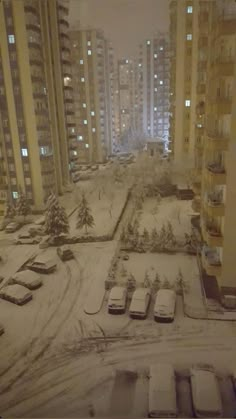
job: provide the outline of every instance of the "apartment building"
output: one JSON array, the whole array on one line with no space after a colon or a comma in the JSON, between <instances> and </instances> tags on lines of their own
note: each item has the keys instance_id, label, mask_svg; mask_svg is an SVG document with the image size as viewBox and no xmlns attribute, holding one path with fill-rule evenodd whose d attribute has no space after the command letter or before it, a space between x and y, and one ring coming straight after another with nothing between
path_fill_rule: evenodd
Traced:
<instances>
[{"instance_id":1,"label":"apartment building","mask_svg":"<svg viewBox=\"0 0 236 419\"><path fill-rule=\"evenodd\" d=\"M71 162L71 153L73 149L73 142L76 135L74 121L73 98L71 82L70 51L68 33L68 2L61 0L47 0L43 2L36 0L2 0L0 4L0 204L2 213L6 199L14 200L18 198L19 187L25 192L34 209L42 209L46 199L51 190L62 194L70 179L69 165Z\"/></svg>"},{"instance_id":2,"label":"apartment building","mask_svg":"<svg viewBox=\"0 0 236 419\"><path fill-rule=\"evenodd\" d=\"M108 40L106 40L102 31L93 29L70 30L70 35L72 55L72 64L74 85L75 104L76 108L75 112L77 131L77 142L79 161L96 162L103 162L106 158L112 152L114 132L113 102L112 101L114 93L114 63L113 50Z\"/></svg>"},{"instance_id":3,"label":"apartment building","mask_svg":"<svg viewBox=\"0 0 236 419\"><path fill-rule=\"evenodd\" d=\"M141 89L142 93L142 127L145 137L150 138L161 138L165 143L168 148L169 132L169 108L170 104L169 100L170 94L170 61L169 38L168 34L160 33L154 37L145 41L140 47L139 69L142 74L142 85Z\"/></svg>"},{"instance_id":4,"label":"apartment building","mask_svg":"<svg viewBox=\"0 0 236 419\"><path fill-rule=\"evenodd\" d=\"M235 159L236 143L236 65L236 3L232 0L225 1L219 0L210 3L209 12L210 22L209 43L209 59L207 65L207 97L205 111L206 123L203 140L203 152L201 186L201 226L205 245L202 252L202 262L207 275L215 277L223 293L229 294L236 289L235 253L236 243L235 227L236 223L236 191L235 187L236 171Z\"/></svg>"}]
</instances>

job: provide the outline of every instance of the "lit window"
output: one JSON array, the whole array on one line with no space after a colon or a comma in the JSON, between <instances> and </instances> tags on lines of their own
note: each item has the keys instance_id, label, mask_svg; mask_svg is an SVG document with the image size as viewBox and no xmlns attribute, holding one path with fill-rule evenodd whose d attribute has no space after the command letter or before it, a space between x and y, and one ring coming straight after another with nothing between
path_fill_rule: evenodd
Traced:
<instances>
[{"instance_id":1,"label":"lit window","mask_svg":"<svg viewBox=\"0 0 236 419\"><path fill-rule=\"evenodd\" d=\"M155 87L154 90L156 93L158 91L157 87Z\"/></svg>"},{"instance_id":2,"label":"lit window","mask_svg":"<svg viewBox=\"0 0 236 419\"><path fill-rule=\"evenodd\" d=\"M142 67L142 64L140 62L138 66L141 67Z\"/></svg>"},{"instance_id":3,"label":"lit window","mask_svg":"<svg viewBox=\"0 0 236 419\"><path fill-rule=\"evenodd\" d=\"M47 90L46 87L43 87L44 94L46 95L47 94Z\"/></svg>"},{"instance_id":4,"label":"lit window","mask_svg":"<svg viewBox=\"0 0 236 419\"><path fill-rule=\"evenodd\" d=\"M86 103L83 103L82 107L83 105L83 108L86 108Z\"/></svg>"},{"instance_id":5,"label":"lit window","mask_svg":"<svg viewBox=\"0 0 236 419\"><path fill-rule=\"evenodd\" d=\"M159 83L161 85L163 85L163 80L160 80Z\"/></svg>"},{"instance_id":6,"label":"lit window","mask_svg":"<svg viewBox=\"0 0 236 419\"><path fill-rule=\"evenodd\" d=\"M80 64L82 65L84 63L83 59L80 59Z\"/></svg>"},{"instance_id":7,"label":"lit window","mask_svg":"<svg viewBox=\"0 0 236 419\"><path fill-rule=\"evenodd\" d=\"M192 40L192 34L188 34L187 33L186 38L188 41Z\"/></svg>"},{"instance_id":8,"label":"lit window","mask_svg":"<svg viewBox=\"0 0 236 419\"><path fill-rule=\"evenodd\" d=\"M47 155L48 153L48 147L46 146L44 147L40 147L40 154L43 155Z\"/></svg>"},{"instance_id":9,"label":"lit window","mask_svg":"<svg viewBox=\"0 0 236 419\"><path fill-rule=\"evenodd\" d=\"M85 126L86 124L87 126L87 120L86 119L83 121Z\"/></svg>"},{"instance_id":10,"label":"lit window","mask_svg":"<svg viewBox=\"0 0 236 419\"><path fill-rule=\"evenodd\" d=\"M92 132L96 132L96 128L92 128Z\"/></svg>"},{"instance_id":11,"label":"lit window","mask_svg":"<svg viewBox=\"0 0 236 419\"><path fill-rule=\"evenodd\" d=\"M83 136L82 135L78 135L77 138L78 141L82 141L83 140Z\"/></svg>"},{"instance_id":12,"label":"lit window","mask_svg":"<svg viewBox=\"0 0 236 419\"><path fill-rule=\"evenodd\" d=\"M155 60L158 56L157 54L154 54L154 55Z\"/></svg>"},{"instance_id":13,"label":"lit window","mask_svg":"<svg viewBox=\"0 0 236 419\"><path fill-rule=\"evenodd\" d=\"M123 108L122 113L125 113L125 110Z\"/></svg>"},{"instance_id":14,"label":"lit window","mask_svg":"<svg viewBox=\"0 0 236 419\"><path fill-rule=\"evenodd\" d=\"M85 145L85 148L89 148L89 144L87 142Z\"/></svg>"},{"instance_id":15,"label":"lit window","mask_svg":"<svg viewBox=\"0 0 236 419\"><path fill-rule=\"evenodd\" d=\"M75 128L71 128L71 133L75 133Z\"/></svg>"},{"instance_id":16,"label":"lit window","mask_svg":"<svg viewBox=\"0 0 236 419\"><path fill-rule=\"evenodd\" d=\"M22 156L28 156L28 149L26 148L22 148L21 150Z\"/></svg>"},{"instance_id":17,"label":"lit window","mask_svg":"<svg viewBox=\"0 0 236 419\"><path fill-rule=\"evenodd\" d=\"M149 125L148 128L149 131L151 129Z\"/></svg>"},{"instance_id":18,"label":"lit window","mask_svg":"<svg viewBox=\"0 0 236 419\"><path fill-rule=\"evenodd\" d=\"M157 107L154 107L154 111L156 112L157 111Z\"/></svg>"},{"instance_id":19,"label":"lit window","mask_svg":"<svg viewBox=\"0 0 236 419\"><path fill-rule=\"evenodd\" d=\"M85 78L83 77L81 77L81 82L84 82L85 80Z\"/></svg>"},{"instance_id":20,"label":"lit window","mask_svg":"<svg viewBox=\"0 0 236 419\"><path fill-rule=\"evenodd\" d=\"M14 44L15 42L15 36L13 35L8 35L8 40L10 44Z\"/></svg>"},{"instance_id":21,"label":"lit window","mask_svg":"<svg viewBox=\"0 0 236 419\"><path fill-rule=\"evenodd\" d=\"M12 195L14 199L17 199L18 197L18 192L12 192Z\"/></svg>"},{"instance_id":22,"label":"lit window","mask_svg":"<svg viewBox=\"0 0 236 419\"><path fill-rule=\"evenodd\" d=\"M164 47L162 46L160 46L160 51L163 51Z\"/></svg>"},{"instance_id":23,"label":"lit window","mask_svg":"<svg viewBox=\"0 0 236 419\"><path fill-rule=\"evenodd\" d=\"M95 112L93 111L91 111L91 116L95 116Z\"/></svg>"},{"instance_id":24,"label":"lit window","mask_svg":"<svg viewBox=\"0 0 236 419\"><path fill-rule=\"evenodd\" d=\"M126 64L130 63L129 62L129 60L126 60Z\"/></svg>"},{"instance_id":25,"label":"lit window","mask_svg":"<svg viewBox=\"0 0 236 419\"><path fill-rule=\"evenodd\" d=\"M92 55L92 52L89 48L88 53L88 55Z\"/></svg>"},{"instance_id":26,"label":"lit window","mask_svg":"<svg viewBox=\"0 0 236 419\"><path fill-rule=\"evenodd\" d=\"M188 6L187 9L187 13L190 14L193 12L193 7L192 6Z\"/></svg>"},{"instance_id":27,"label":"lit window","mask_svg":"<svg viewBox=\"0 0 236 419\"><path fill-rule=\"evenodd\" d=\"M91 41L87 41L87 45L90 46L91 46Z\"/></svg>"},{"instance_id":28,"label":"lit window","mask_svg":"<svg viewBox=\"0 0 236 419\"><path fill-rule=\"evenodd\" d=\"M151 43L151 41L149 40L147 40L147 45L150 45Z\"/></svg>"},{"instance_id":29,"label":"lit window","mask_svg":"<svg viewBox=\"0 0 236 419\"><path fill-rule=\"evenodd\" d=\"M77 151L75 150L73 150L73 155L76 156L77 156Z\"/></svg>"},{"instance_id":30,"label":"lit window","mask_svg":"<svg viewBox=\"0 0 236 419\"><path fill-rule=\"evenodd\" d=\"M156 80L158 76L157 75L156 73L154 76L154 77Z\"/></svg>"},{"instance_id":31,"label":"lit window","mask_svg":"<svg viewBox=\"0 0 236 419\"><path fill-rule=\"evenodd\" d=\"M125 128L125 124L121 125L124 127L122 128Z\"/></svg>"},{"instance_id":32,"label":"lit window","mask_svg":"<svg viewBox=\"0 0 236 419\"><path fill-rule=\"evenodd\" d=\"M189 100L185 100L185 105L186 107L190 107L191 103L191 101Z\"/></svg>"}]
</instances>

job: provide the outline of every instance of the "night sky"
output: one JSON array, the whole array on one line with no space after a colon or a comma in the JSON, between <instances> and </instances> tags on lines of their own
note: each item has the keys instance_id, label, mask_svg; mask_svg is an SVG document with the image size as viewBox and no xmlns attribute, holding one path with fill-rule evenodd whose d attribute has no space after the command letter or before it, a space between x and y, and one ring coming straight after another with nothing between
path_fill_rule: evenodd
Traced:
<instances>
[{"instance_id":1,"label":"night sky","mask_svg":"<svg viewBox=\"0 0 236 419\"><path fill-rule=\"evenodd\" d=\"M136 49L140 42L159 31L167 31L169 24L168 8L169 0L70 0L70 19L71 25L75 26L80 20L80 27L83 28L89 27L94 28L103 29L106 37L112 42L117 56L122 57L135 55Z\"/></svg>"}]
</instances>

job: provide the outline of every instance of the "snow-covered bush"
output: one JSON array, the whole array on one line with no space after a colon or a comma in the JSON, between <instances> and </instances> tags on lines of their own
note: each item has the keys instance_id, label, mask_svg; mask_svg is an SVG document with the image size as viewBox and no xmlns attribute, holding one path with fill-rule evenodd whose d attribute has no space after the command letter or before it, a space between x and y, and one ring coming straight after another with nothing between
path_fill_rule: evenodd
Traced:
<instances>
[{"instance_id":1,"label":"snow-covered bush","mask_svg":"<svg viewBox=\"0 0 236 419\"><path fill-rule=\"evenodd\" d=\"M152 292L155 293L159 290L161 285L161 281L158 273L156 273L155 278L152 283Z\"/></svg>"},{"instance_id":2,"label":"snow-covered bush","mask_svg":"<svg viewBox=\"0 0 236 419\"><path fill-rule=\"evenodd\" d=\"M150 278L147 271L146 270L143 284L144 289L145 288L149 288L151 287L151 283Z\"/></svg>"},{"instance_id":3,"label":"snow-covered bush","mask_svg":"<svg viewBox=\"0 0 236 419\"><path fill-rule=\"evenodd\" d=\"M14 205L11 204L9 200L6 203L5 211L4 214L4 218L7 219L12 219L14 218L16 214L16 210L14 206Z\"/></svg>"},{"instance_id":4,"label":"snow-covered bush","mask_svg":"<svg viewBox=\"0 0 236 419\"><path fill-rule=\"evenodd\" d=\"M28 199L27 199L25 194L20 190L19 193L19 198L17 199L16 206L16 214L24 217L24 223L25 221L26 216L31 213L31 207Z\"/></svg>"},{"instance_id":5,"label":"snow-covered bush","mask_svg":"<svg viewBox=\"0 0 236 419\"><path fill-rule=\"evenodd\" d=\"M128 292L129 291L131 291L135 289L136 287L136 280L133 274L130 274L127 279L127 284L126 284Z\"/></svg>"}]
</instances>

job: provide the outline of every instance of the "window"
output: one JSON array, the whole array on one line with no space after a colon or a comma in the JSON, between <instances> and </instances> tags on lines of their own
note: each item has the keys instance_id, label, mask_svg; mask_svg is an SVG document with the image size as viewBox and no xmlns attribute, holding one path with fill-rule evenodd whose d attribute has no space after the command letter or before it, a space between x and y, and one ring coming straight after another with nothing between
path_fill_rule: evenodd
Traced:
<instances>
[{"instance_id":1,"label":"window","mask_svg":"<svg viewBox=\"0 0 236 419\"><path fill-rule=\"evenodd\" d=\"M31 185L31 178L27 177L26 176L25 181L26 185Z\"/></svg>"},{"instance_id":2,"label":"window","mask_svg":"<svg viewBox=\"0 0 236 419\"><path fill-rule=\"evenodd\" d=\"M91 111L91 116L95 116L95 112L93 111Z\"/></svg>"},{"instance_id":3,"label":"window","mask_svg":"<svg viewBox=\"0 0 236 419\"><path fill-rule=\"evenodd\" d=\"M12 185L16 185L16 178L14 177L10 179Z\"/></svg>"},{"instance_id":4,"label":"window","mask_svg":"<svg viewBox=\"0 0 236 419\"><path fill-rule=\"evenodd\" d=\"M3 122L3 127L8 127L8 119L4 119Z\"/></svg>"},{"instance_id":5,"label":"window","mask_svg":"<svg viewBox=\"0 0 236 419\"><path fill-rule=\"evenodd\" d=\"M77 151L75 150L73 150L73 155L76 156L77 156Z\"/></svg>"},{"instance_id":6,"label":"window","mask_svg":"<svg viewBox=\"0 0 236 419\"><path fill-rule=\"evenodd\" d=\"M28 149L26 148L22 148L21 150L22 156L28 156Z\"/></svg>"},{"instance_id":7,"label":"window","mask_svg":"<svg viewBox=\"0 0 236 419\"><path fill-rule=\"evenodd\" d=\"M13 191L12 194L13 198L16 199L18 198L18 192Z\"/></svg>"},{"instance_id":8,"label":"window","mask_svg":"<svg viewBox=\"0 0 236 419\"><path fill-rule=\"evenodd\" d=\"M25 172L29 171L29 165L30 164L26 163L23 165L24 171L27 171Z\"/></svg>"},{"instance_id":9,"label":"window","mask_svg":"<svg viewBox=\"0 0 236 419\"><path fill-rule=\"evenodd\" d=\"M154 58L157 59L158 55L156 54L154 54Z\"/></svg>"},{"instance_id":10,"label":"window","mask_svg":"<svg viewBox=\"0 0 236 419\"><path fill-rule=\"evenodd\" d=\"M83 136L82 135L78 135L77 138L78 141L82 141L83 140Z\"/></svg>"},{"instance_id":11,"label":"window","mask_svg":"<svg viewBox=\"0 0 236 419\"><path fill-rule=\"evenodd\" d=\"M88 123L86 119L83 121L84 125L88 125L86 124Z\"/></svg>"},{"instance_id":12,"label":"window","mask_svg":"<svg viewBox=\"0 0 236 419\"><path fill-rule=\"evenodd\" d=\"M85 148L89 148L89 144L87 142L85 145Z\"/></svg>"},{"instance_id":13,"label":"window","mask_svg":"<svg viewBox=\"0 0 236 419\"><path fill-rule=\"evenodd\" d=\"M193 13L193 7L191 6L187 6L187 13L189 14Z\"/></svg>"},{"instance_id":14,"label":"window","mask_svg":"<svg viewBox=\"0 0 236 419\"><path fill-rule=\"evenodd\" d=\"M48 146L43 146L45 147L40 147L40 155L47 155L48 153Z\"/></svg>"},{"instance_id":15,"label":"window","mask_svg":"<svg viewBox=\"0 0 236 419\"><path fill-rule=\"evenodd\" d=\"M192 34L188 34L187 33L186 38L188 41L192 40Z\"/></svg>"},{"instance_id":16,"label":"window","mask_svg":"<svg viewBox=\"0 0 236 419\"><path fill-rule=\"evenodd\" d=\"M125 124L121 125L124 127L122 128L125 128Z\"/></svg>"},{"instance_id":17,"label":"window","mask_svg":"<svg viewBox=\"0 0 236 419\"><path fill-rule=\"evenodd\" d=\"M161 85L163 85L163 80L160 80L159 83Z\"/></svg>"},{"instance_id":18,"label":"window","mask_svg":"<svg viewBox=\"0 0 236 419\"><path fill-rule=\"evenodd\" d=\"M89 48L88 53L88 55L92 55L92 52Z\"/></svg>"},{"instance_id":19,"label":"window","mask_svg":"<svg viewBox=\"0 0 236 419\"><path fill-rule=\"evenodd\" d=\"M137 65L140 67L142 67L142 64L140 63Z\"/></svg>"},{"instance_id":20,"label":"window","mask_svg":"<svg viewBox=\"0 0 236 419\"><path fill-rule=\"evenodd\" d=\"M157 107L154 107L154 111L156 112L157 111Z\"/></svg>"},{"instance_id":21,"label":"window","mask_svg":"<svg viewBox=\"0 0 236 419\"><path fill-rule=\"evenodd\" d=\"M9 164L9 171L14 172L15 171L15 167L14 164Z\"/></svg>"},{"instance_id":22,"label":"window","mask_svg":"<svg viewBox=\"0 0 236 419\"><path fill-rule=\"evenodd\" d=\"M127 60L126 58L126 64L130 63L129 62L128 58Z\"/></svg>"},{"instance_id":23,"label":"window","mask_svg":"<svg viewBox=\"0 0 236 419\"><path fill-rule=\"evenodd\" d=\"M154 76L154 77L156 80L158 76L157 75L156 73Z\"/></svg>"},{"instance_id":24,"label":"window","mask_svg":"<svg viewBox=\"0 0 236 419\"><path fill-rule=\"evenodd\" d=\"M85 80L85 78L83 77L81 77L81 82L84 82Z\"/></svg>"},{"instance_id":25,"label":"window","mask_svg":"<svg viewBox=\"0 0 236 419\"><path fill-rule=\"evenodd\" d=\"M96 132L96 128L92 128L92 132Z\"/></svg>"},{"instance_id":26,"label":"window","mask_svg":"<svg viewBox=\"0 0 236 419\"><path fill-rule=\"evenodd\" d=\"M91 41L87 41L87 45L90 46L91 46Z\"/></svg>"},{"instance_id":27,"label":"window","mask_svg":"<svg viewBox=\"0 0 236 419\"><path fill-rule=\"evenodd\" d=\"M151 43L151 41L149 40L147 40L147 45L150 45Z\"/></svg>"},{"instance_id":28,"label":"window","mask_svg":"<svg viewBox=\"0 0 236 419\"><path fill-rule=\"evenodd\" d=\"M185 107L190 107L191 103L191 101L189 100L185 100Z\"/></svg>"},{"instance_id":29,"label":"window","mask_svg":"<svg viewBox=\"0 0 236 419\"><path fill-rule=\"evenodd\" d=\"M83 108L86 108L86 103L83 103L82 107L83 105Z\"/></svg>"},{"instance_id":30,"label":"window","mask_svg":"<svg viewBox=\"0 0 236 419\"><path fill-rule=\"evenodd\" d=\"M8 41L10 44L14 44L15 42L15 36L13 35L8 35Z\"/></svg>"},{"instance_id":31,"label":"window","mask_svg":"<svg viewBox=\"0 0 236 419\"><path fill-rule=\"evenodd\" d=\"M164 47L162 46L160 46L160 51L163 51Z\"/></svg>"},{"instance_id":32,"label":"window","mask_svg":"<svg viewBox=\"0 0 236 419\"><path fill-rule=\"evenodd\" d=\"M23 120L22 119L18 119L18 127L22 127L23 125Z\"/></svg>"},{"instance_id":33,"label":"window","mask_svg":"<svg viewBox=\"0 0 236 419\"><path fill-rule=\"evenodd\" d=\"M156 93L158 91L157 87L155 87L154 90Z\"/></svg>"},{"instance_id":34,"label":"window","mask_svg":"<svg viewBox=\"0 0 236 419\"><path fill-rule=\"evenodd\" d=\"M84 63L83 59L80 59L80 64L82 65Z\"/></svg>"}]
</instances>

